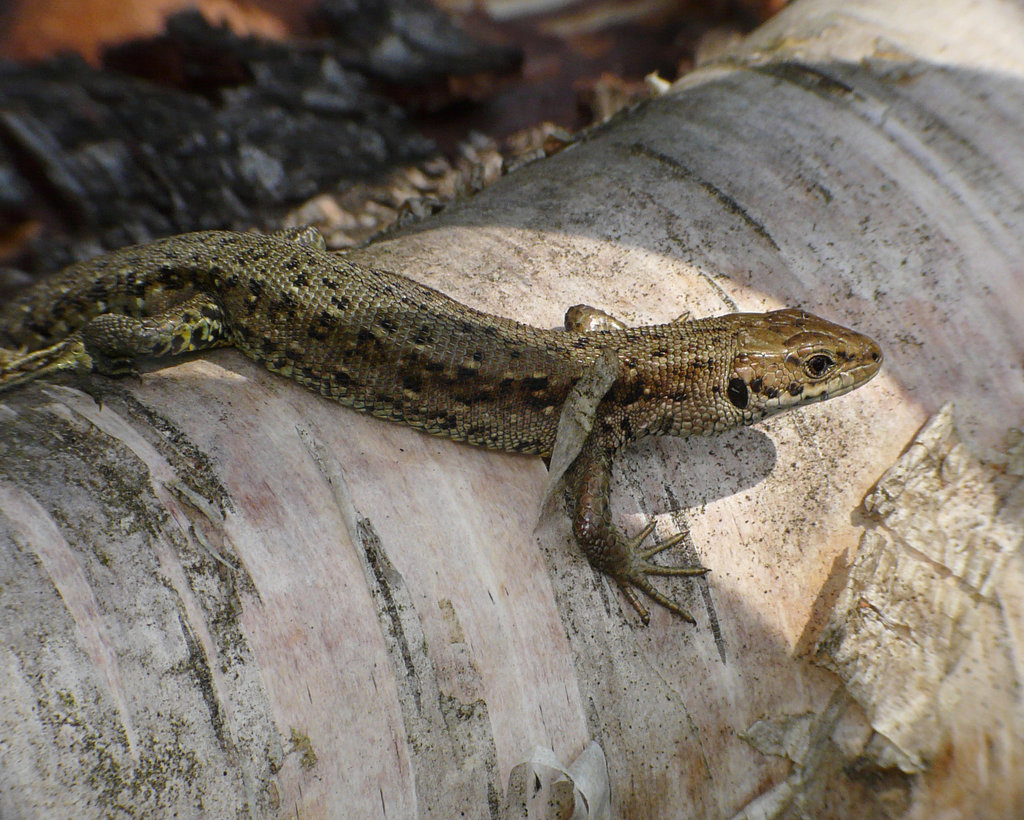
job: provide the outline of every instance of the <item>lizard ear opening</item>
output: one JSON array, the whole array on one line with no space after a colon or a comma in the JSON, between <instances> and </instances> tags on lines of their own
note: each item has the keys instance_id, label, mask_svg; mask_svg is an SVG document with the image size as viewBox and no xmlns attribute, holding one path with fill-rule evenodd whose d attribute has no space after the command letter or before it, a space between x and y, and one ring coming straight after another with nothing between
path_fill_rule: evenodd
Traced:
<instances>
[{"instance_id":1,"label":"lizard ear opening","mask_svg":"<svg viewBox=\"0 0 1024 820\"><path fill-rule=\"evenodd\" d=\"M746 383L742 378L734 377L729 382L727 389L727 396L732 404L739 409L746 409L749 401L749 391Z\"/></svg>"}]
</instances>

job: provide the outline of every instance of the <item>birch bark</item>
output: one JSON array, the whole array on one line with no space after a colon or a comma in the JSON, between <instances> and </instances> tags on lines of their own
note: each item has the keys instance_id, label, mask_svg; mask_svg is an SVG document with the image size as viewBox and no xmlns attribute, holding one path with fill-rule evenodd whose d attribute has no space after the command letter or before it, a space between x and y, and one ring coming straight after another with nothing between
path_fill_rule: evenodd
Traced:
<instances>
[{"instance_id":1,"label":"birch bark","mask_svg":"<svg viewBox=\"0 0 1024 820\"><path fill-rule=\"evenodd\" d=\"M346 411L226 351L107 388L102 406L72 387L37 384L0 401L1 816L111 816L518 817L534 783L518 764L531 756L545 774L589 751L572 776L596 817L607 789L614 818L846 816L1021 816L1024 715L1020 696L1024 663L1024 473L1019 435L1024 388L1024 7L1005 1L800 0L724 57L553 158L527 167L435 219L355 254L359 261L407 273L477 307L550 327L567 305L587 301L633 323L799 305L879 338L888 357L882 375L853 395L716 439L649 442L619 460L614 501L619 522L634 532L655 515L660 534L689 529L683 557L713 568L707 579L672 587L699 621L695 629L659 611L644 630L615 589L580 558L563 517L539 514L546 476L542 462L453 445Z\"/></svg>"}]
</instances>

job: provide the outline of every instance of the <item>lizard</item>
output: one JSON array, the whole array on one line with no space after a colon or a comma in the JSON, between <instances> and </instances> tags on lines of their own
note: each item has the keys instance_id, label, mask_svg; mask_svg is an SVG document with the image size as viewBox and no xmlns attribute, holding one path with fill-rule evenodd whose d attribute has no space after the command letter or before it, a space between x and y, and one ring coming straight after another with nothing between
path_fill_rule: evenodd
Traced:
<instances>
[{"instance_id":1,"label":"lizard","mask_svg":"<svg viewBox=\"0 0 1024 820\"><path fill-rule=\"evenodd\" d=\"M473 309L405 276L355 264L329 251L320 232L309 227L265 235L228 231L205 231L174 236L118 250L70 266L0 306L0 391L62 371L120 376L134 374L141 362L231 345L273 371L346 406L438 436L496 450L551 457L562 408L576 383L608 351L614 351L613 381L600 399L591 427L565 477L574 537L593 566L612 577L646 625L650 614L638 592L693 624L693 617L652 583L652 576L701 575L709 570L701 566L666 566L652 558L682 541L683 533L644 548L654 524L629 539L614 525L610 511L610 482L614 457L623 447L649 435L709 435L851 391L876 375L884 359L879 345L868 337L798 309L733 314L630 328L604 312L579 306L568 310L565 330L542 329Z\"/></svg>"}]
</instances>

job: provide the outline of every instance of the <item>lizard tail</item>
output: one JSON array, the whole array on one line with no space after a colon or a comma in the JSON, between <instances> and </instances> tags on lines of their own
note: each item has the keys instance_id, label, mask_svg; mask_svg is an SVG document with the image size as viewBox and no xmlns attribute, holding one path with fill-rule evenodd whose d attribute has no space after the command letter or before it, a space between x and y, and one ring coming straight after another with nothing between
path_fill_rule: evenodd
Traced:
<instances>
[{"instance_id":1,"label":"lizard tail","mask_svg":"<svg viewBox=\"0 0 1024 820\"><path fill-rule=\"evenodd\" d=\"M87 351L81 334L75 333L58 343L46 348L21 356L14 355L9 351L0 350L0 392L48 374L71 370L82 372L91 372L95 363Z\"/></svg>"}]
</instances>

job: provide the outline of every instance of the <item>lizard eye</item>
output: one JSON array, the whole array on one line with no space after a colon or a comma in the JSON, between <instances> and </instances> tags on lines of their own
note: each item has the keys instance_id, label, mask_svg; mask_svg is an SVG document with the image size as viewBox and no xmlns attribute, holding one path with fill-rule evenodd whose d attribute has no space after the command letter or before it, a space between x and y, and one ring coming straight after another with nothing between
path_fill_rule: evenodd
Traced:
<instances>
[{"instance_id":1,"label":"lizard eye","mask_svg":"<svg viewBox=\"0 0 1024 820\"><path fill-rule=\"evenodd\" d=\"M824 353L820 353L812 356L807 359L804 366L806 372L811 378L820 379L830 371L835 365L835 360L830 356Z\"/></svg>"}]
</instances>

